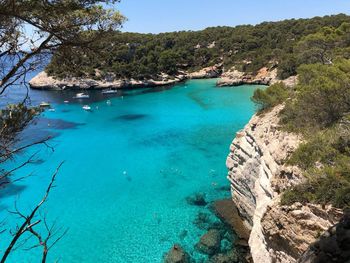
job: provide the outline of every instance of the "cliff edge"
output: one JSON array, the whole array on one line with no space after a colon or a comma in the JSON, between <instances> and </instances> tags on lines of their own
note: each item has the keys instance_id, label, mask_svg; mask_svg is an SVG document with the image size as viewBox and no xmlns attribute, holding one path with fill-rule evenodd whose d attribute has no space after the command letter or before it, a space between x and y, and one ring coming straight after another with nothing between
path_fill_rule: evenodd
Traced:
<instances>
[{"instance_id":1,"label":"cliff edge","mask_svg":"<svg viewBox=\"0 0 350 263\"><path fill-rule=\"evenodd\" d=\"M285 161L296 149L302 141L301 137L295 134L285 132L279 129L279 112L283 109L284 105L279 105L269 112L259 115L254 115L242 131L238 132L230 147L230 152L227 159L228 176L231 186L232 198L244 223L251 231L249 239L249 244L253 261L258 263L279 262L295 262L320 235L341 219L342 211L331 207L323 207L312 204L303 205L296 203L291 206L280 206L280 197L284 190L303 181L302 171L298 167L285 165Z\"/></svg>"}]
</instances>

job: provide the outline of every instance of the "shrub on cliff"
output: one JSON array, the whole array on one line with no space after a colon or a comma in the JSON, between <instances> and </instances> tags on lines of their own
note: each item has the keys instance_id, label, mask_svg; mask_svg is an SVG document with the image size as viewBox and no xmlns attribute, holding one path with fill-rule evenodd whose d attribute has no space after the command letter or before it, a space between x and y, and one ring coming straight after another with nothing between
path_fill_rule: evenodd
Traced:
<instances>
[{"instance_id":1,"label":"shrub on cliff","mask_svg":"<svg viewBox=\"0 0 350 263\"><path fill-rule=\"evenodd\" d=\"M291 156L287 163L292 165L296 165L303 169L306 177L306 181L299 185L285 192L282 196L281 202L285 205L291 204L295 202L308 203L331 204L337 207L342 208L350 207L350 122L348 117L344 117L338 124L331 128L322 130L314 134L310 134L306 135L308 139L306 143L302 144Z\"/></svg>"},{"instance_id":2,"label":"shrub on cliff","mask_svg":"<svg viewBox=\"0 0 350 263\"><path fill-rule=\"evenodd\" d=\"M350 207L350 91L350 60L338 59L333 64L327 65L321 63L301 66L298 70L299 76L299 83L291 100L286 101L286 106L281 114L281 123L284 128L290 131L302 133L306 142L300 145L286 163L299 166L304 172L306 179L303 183L285 192L282 196L281 203L287 205L295 202L308 203L331 204L340 208Z\"/></svg>"},{"instance_id":3,"label":"shrub on cliff","mask_svg":"<svg viewBox=\"0 0 350 263\"><path fill-rule=\"evenodd\" d=\"M282 83L278 83L268 87L265 89L260 89L260 88L256 90L255 91L251 99L258 107L259 111L263 111L273 107L279 104L284 102L289 96L290 92L286 86Z\"/></svg>"},{"instance_id":4,"label":"shrub on cliff","mask_svg":"<svg viewBox=\"0 0 350 263\"><path fill-rule=\"evenodd\" d=\"M302 66L298 68L299 78L299 84L296 89L295 97L287 103L282 115L282 122L286 128L293 131L318 130L329 127L337 123L344 115L350 111L350 60L341 59L337 61L332 65L315 64Z\"/></svg>"},{"instance_id":5,"label":"shrub on cliff","mask_svg":"<svg viewBox=\"0 0 350 263\"><path fill-rule=\"evenodd\" d=\"M338 167L327 167L325 168L314 172L310 178L305 182L283 193L281 200L281 205L290 205L296 202L305 203L316 203L324 205L331 204L336 207L341 208L350 208L350 184L349 180L345 179L341 169L338 169Z\"/></svg>"}]
</instances>

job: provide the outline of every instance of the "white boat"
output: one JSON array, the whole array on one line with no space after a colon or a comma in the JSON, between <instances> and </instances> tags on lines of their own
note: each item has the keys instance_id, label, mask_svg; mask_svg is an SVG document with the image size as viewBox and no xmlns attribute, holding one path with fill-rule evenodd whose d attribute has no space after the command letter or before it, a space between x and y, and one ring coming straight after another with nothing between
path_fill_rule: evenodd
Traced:
<instances>
[{"instance_id":1,"label":"white boat","mask_svg":"<svg viewBox=\"0 0 350 263\"><path fill-rule=\"evenodd\" d=\"M50 103L46 102L41 102L39 106L43 108L46 108L51 107Z\"/></svg>"},{"instance_id":2,"label":"white boat","mask_svg":"<svg viewBox=\"0 0 350 263\"><path fill-rule=\"evenodd\" d=\"M105 89L107 90L103 90L102 93L103 94L115 94L119 92L115 89Z\"/></svg>"},{"instance_id":3,"label":"white boat","mask_svg":"<svg viewBox=\"0 0 350 263\"><path fill-rule=\"evenodd\" d=\"M88 105L84 105L82 108L87 111L91 111L91 107Z\"/></svg>"},{"instance_id":4,"label":"white boat","mask_svg":"<svg viewBox=\"0 0 350 263\"><path fill-rule=\"evenodd\" d=\"M65 100L64 103L66 103L66 104L70 102L67 100Z\"/></svg>"},{"instance_id":5,"label":"white boat","mask_svg":"<svg viewBox=\"0 0 350 263\"><path fill-rule=\"evenodd\" d=\"M84 93L77 93L75 97L72 98L79 99L84 99L89 98L89 95Z\"/></svg>"}]
</instances>

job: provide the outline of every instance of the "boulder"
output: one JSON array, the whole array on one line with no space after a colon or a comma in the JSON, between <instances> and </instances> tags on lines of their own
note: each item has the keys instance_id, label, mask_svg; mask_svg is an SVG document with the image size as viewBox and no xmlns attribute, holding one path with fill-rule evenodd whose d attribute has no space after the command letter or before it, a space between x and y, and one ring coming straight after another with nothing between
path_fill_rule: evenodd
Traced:
<instances>
[{"instance_id":1,"label":"boulder","mask_svg":"<svg viewBox=\"0 0 350 263\"><path fill-rule=\"evenodd\" d=\"M240 261L239 258L239 257L234 250L232 250L224 254L222 253L217 254L213 256L209 259L208 263L235 263Z\"/></svg>"},{"instance_id":2,"label":"boulder","mask_svg":"<svg viewBox=\"0 0 350 263\"><path fill-rule=\"evenodd\" d=\"M202 253L210 255L213 255L220 251L221 236L220 231L219 231L215 229L210 229L208 232L201 237L199 242L197 243L196 248Z\"/></svg>"},{"instance_id":3,"label":"boulder","mask_svg":"<svg viewBox=\"0 0 350 263\"><path fill-rule=\"evenodd\" d=\"M238 236L240 240L244 240L247 242L248 238L249 240L250 231L245 225L241 218L237 209L235 205L232 200L233 199L225 199L223 200L219 200L214 202L213 205L213 209L216 215L224 222L232 227Z\"/></svg>"},{"instance_id":4,"label":"boulder","mask_svg":"<svg viewBox=\"0 0 350 263\"><path fill-rule=\"evenodd\" d=\"M206 200L205 199L205 194L203 193L197 193L195 194L190 196L186 198L187 203L191 205L202 206L206 206L208 204Z\"/></svg>"},{"instance_id":5,"label":"boulder","mask_svg":"<svg viewBox=\"0 0 350 263\"><path fill-rule=\"evenodd\" d=\"M164 257L164 263L190 263L191 261L189 254L185 252L183 248L180 245L176 244L175 244Z\"/></svg>"}]
</instances>

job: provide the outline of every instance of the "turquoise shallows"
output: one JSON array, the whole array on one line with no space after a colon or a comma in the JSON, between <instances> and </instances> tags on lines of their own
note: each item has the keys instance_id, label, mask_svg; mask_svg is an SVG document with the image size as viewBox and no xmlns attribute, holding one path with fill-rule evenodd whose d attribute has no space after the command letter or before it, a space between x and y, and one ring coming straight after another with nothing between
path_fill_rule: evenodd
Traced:
<instances>
[{"instance_id":1,"label":"turquoise shallows","mask_svg":"<svg viewBox=\"0 0 350 263\"><path fill-rule=\"evenodd\" d=\"M225 163L231 141L239 129L243 128L254 112L254 104L249 100L257 86L243 86L231 88L216 88L214 80L191 80L168 89L128 91L121 97L110 98L111 105L106 104L107 99L88 104L92 107L92 112L83 111L82 105L86 103L62 103L54 104L55 112L44 112L42 121L33 128L28 137L40 137L42 132L50 132L56 135L49 143L55 147L54 153L42 146L34 148L17 158L17 162L39 149L39 161L22 170L21 175L32 171L35 176L13 186L3 194L1 205L8 209L13 208L13 202L17 198L20 209L25 210L39 201L55 168L62 161L66 161L60 171L54 188L44 208L49 222L56 220L58 225L69 228L67 235L50 251L48 263L58 259L62 262L127 262L134 263L161 262L164 253L175 243L181 244L194 258L199 259L202 255L195 251L194 246L204 232L193 223L199 212L209 213L208 207L190 206L186 201L186 197L197 192L205 193L208 201L229 197L228 182L226 178L227 171ZM9 262L38 262L39 249L28 252L18 249ZM13 225L17 217L9 216L6 222ZM2 249L5 243L3 238L1 245Z\"/></svg>"}]
</instances>

